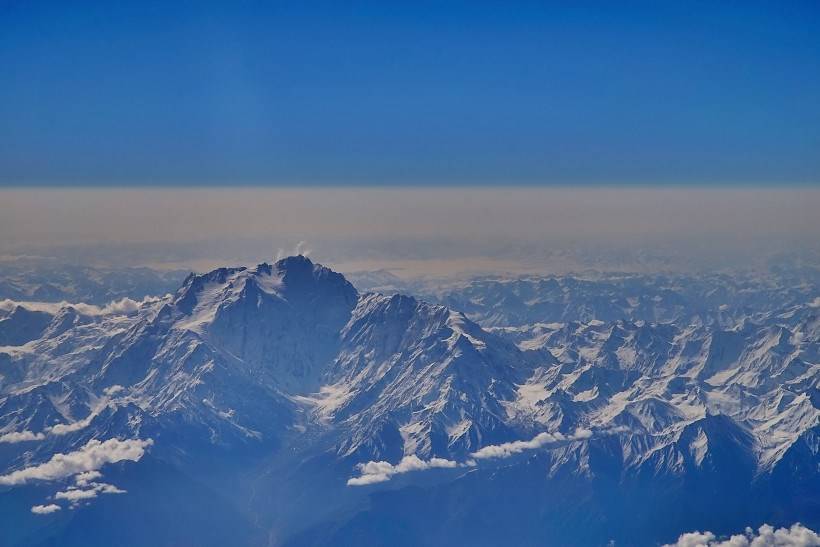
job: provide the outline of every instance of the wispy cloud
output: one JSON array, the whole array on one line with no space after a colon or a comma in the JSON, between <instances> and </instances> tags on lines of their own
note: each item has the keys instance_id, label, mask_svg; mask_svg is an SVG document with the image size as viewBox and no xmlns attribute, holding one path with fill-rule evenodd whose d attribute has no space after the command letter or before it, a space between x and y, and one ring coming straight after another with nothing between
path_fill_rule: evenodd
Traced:
<instances>
[{"instance_id":1,"label":"wispy cloud","mask_svg":"<svg viewBox=\"0 0 820 547\"><path fill-rule=\"evenodd\" d=\"M737 534L727 538L720 538L710 531L701 532L690 532L681 535L676 543L664 545L664 547L795 547L815 547L820 546L820 535L799 523L795 523L789 528L775 528L767 524L761 525L756 533L752 528L747 527L743 534Z\"/></svg>"},{"instance_id":2,"label":"wispy cloud","mask_svg":"<svg viewBox=\"0 0 820 547\"><path fill-rule=\"evenodd\" d=\"M34 432L27 430L16 432L10 432L0 436L0 443L14 443L36 441L44 440L48 436L60 436L82 430L90 425L94 419L106 408L111 404L111 398L125 388L116 384L105 389L102 396L91 411L88 416L80 420L66 424L58 424L45 428L44 432Z\"/></svg>"},{"instance_id":3,"label":"wispy cloud","mask_svg":"<svg viewBox=\"0 0 820 547\"><path fill-rule=\"evenodd\" d=\"M290 250L282 248L278 248L275 256L275 260L277 261L284 258L297 255L308 256L312 253L312 249L308 247L307 241L300 241Z\"/></svg>"},{"instance_id":4,"label":"wispy cloud","mask_svg":"<svg viewBox=\"0 0 820 547\"><path fill-rule=\"evenodd\" d=\"M45 439L45 434L41 433L35 433L27 430L16 432L11 432L0 435L0 443L16 443L33 441L37 441Z\"/></svg>"},{"instance_id":5,"label":"wispy cloud","mask_svg":"<svg viewBox=\"0 0 820 547\"><path fill-rule=\"evenodd\" d=\"M535 450L545 446L562 442L587 439L593 435L591 430L579 428L571 435L564 435L560 432L550 433L545 432L537 435L530 440L524 441L516 441L494 445L488 445L471 454L472 458L479 459L506 458L529 450Z\"/></svg>"}]
</instances>

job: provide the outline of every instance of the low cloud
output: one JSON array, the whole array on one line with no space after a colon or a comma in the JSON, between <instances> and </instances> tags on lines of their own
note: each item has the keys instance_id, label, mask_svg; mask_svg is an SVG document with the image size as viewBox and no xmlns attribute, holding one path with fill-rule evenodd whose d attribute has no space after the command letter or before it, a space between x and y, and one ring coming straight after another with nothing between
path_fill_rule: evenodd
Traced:
<instances>
[{"instance_id":1,"label":"low cloud","mask_svg":"<svg viewBox=\"0 0 820 547\"><path fill-rule=\"evenodd\" d=\"M360 486L385 482L391 479L393 475L407 473L413 471L419 471L436 468L455 468L467 464L460 464L454 461L441 458L432 458L429 460L423 460L415 455L403 456L401 461L395 465L385 461L373 461L356 465L361 475L358 477L350 478L347 482L347 486Z\"/></svg>"},{"instance_id":2,"label":"low cloud","mask_svg":"<svg viewBox=\"0 0 820 547\"><path fill-rule=\"evenodd\" d=\"M50 435L60 436L81 430L88 426L98 413L92 413L87 417L78 421L66 424L57 424L46 429Z\"/></svg>"},{"instance_id":3,"label":"low cloud","mask_svg":"<svg viewBox=\"0 0 820 547\"><path fill-rule=\"evenodd\" d=\"M26 430L18 432L11 432L0 435L0 443L15 443L33 441L37 441L45 439L45 435L42 433L36 433Z\"/></svg>"},{"instance_id":4,"label":"low cloud","mask_svg":"<svg viewBox=\"0 0 820 547\"><path fill-rule=\"evenodd\" d=\"M82 315L91 316L119 315L135 313L144 305L152 304L162 300L167 297L147 297L139 301L126 297L108 303L104 306L82 303L73 303L65 301L57 302L19 301L8 299L0 300L0 309L9 312L19 306L30 311L39 311L55 315L63 308L73 308Z\"/></svg>"},{"instance_id":5,"label":"low cloud","mask_svg":"<svg viewBox=\"0 0 820 547\"><path fill-rule=\"evenodd\" d=\"M46 505L36 505L31 508L32 513L40 515L44 515L56 512L61 510L61 506L54 504L50 504Z\"/></svg>"},{"instance_id":6,"label":"low cloud","mask_svg":"<svg viewBox=\"0 0 820 547\"><path fill-rule=\"evenodd\" d=\"M478 465L477 460L501 458L506 458L525 451L538 449L551 444L591 438L593 434L590 430L579 428L571 435L565 435L559 432L553 433L540 433L530 440L524 441L517 441L495 445L486 446L477 451L470 454L470 458L463 462L458 462L441 458L432 458L424 461L415 455L404 456L400 462L395 465L385 461L373 461L357 464L357 468L360 474L358 477L351 477L347 482L347 486L364 486L389 481L394 475L437 468L474 467Z\"/></svg>"},{"instance_id":7,"label":"low cloud","mask_svg":"<svg viewBox=\"0 0 820 547\"><path fill-rule=\"evenodd\" d=\"M112 439L104 442L90 441L80 450L66 455L57 454L47 463L0 477L0 484L24 484L30 480L58 480L74 474L74 485L68 486L65 490L56 492L51 499L66 501L72 509L83 502L92 500L102 494L124 494L128 492L109 483L95 482L103 476L96 468L108 463L125 460L138 461L142 456L146 447L152 444L151 440L142 441L138 440L122 441ZM56 504L32 506L32 512L36 514L47 514L62 509Z\"/></svg>"},{"instance_id":8,"label":"low cloud","mask_svg":"<svg viewBox=\"0 0 820 547\"><path fill-rule=\"evenodd\" d=\"M74 475L91 471L95 471L107 464L126 460L131 461L139 461L144 454L146 449L153 444L152 440L132 439L128 440L111 439L104 441L90 440L79 450L65 454L60 453L54 454L48 462L18 470L4 475L0 475L0 485L20 485L35 481L49 481L61 479Z\"/></svg>"},{"instance_id":9,"label":"low cloud","mask_svg":"<svg viewBox=\"0 0 820 547\"><path fill-rule=\"evenodd\" d=\"M471 454L473 458L481 460L482 459L505 458L530 450L535 450L551 444L576 440L589 439L592 435L592 431L579 428L571 435L564 435L559 432L553 433L540 433L530 440L526 441L516 441L494 445L486 446Z\"/></svg>"},{"instance_id":10,"label":"low cloud","mask_svg":"<svg viewBox=\"0 0 820 547\"><path fill-rule=\"evenodd\" d=\"M69 487L66 491L57 492L53 497L57 500L67 500L73 507L80 503L80 502L96 498L99 494L124 494L128 492L111 484L91 482L92 483L85 482L80 486ZM79 478L76 484L80 484Z\"/></svg>"},{"instance_id":11,"label":"low cloud","mask_svg":"<svg viewBox=\"0 0 820 547\"><path fill-rule=\"evenodd\" d=\"M44 440L47 435L60 436L81 430L87 427L111 402L111 398L125 389L119 385L112 385L104 390L103 395L87 417L78 421L66 424L58 424L45 428L44 432L33 432L26 430L18 432L11 432L0 436L0 443L16 443L30 441L37 441Z\"/></svg>"},{"instance_id":12,"label":"low cloud","mask_svg":"<svg viewBox=\"0 0 820 547\"><path fill-rule=\"evenodd\" d=\"M747 527L744 533L733 535L727 538L720 538L710 531L701 532L693 532L682 534L676 543L666 545L663 547L816 547L820 546L820 535L799 523L795 523L789 528L775 528L767 524L761 525L756 533L752 528Z\"/></svg>"}]
</instances>

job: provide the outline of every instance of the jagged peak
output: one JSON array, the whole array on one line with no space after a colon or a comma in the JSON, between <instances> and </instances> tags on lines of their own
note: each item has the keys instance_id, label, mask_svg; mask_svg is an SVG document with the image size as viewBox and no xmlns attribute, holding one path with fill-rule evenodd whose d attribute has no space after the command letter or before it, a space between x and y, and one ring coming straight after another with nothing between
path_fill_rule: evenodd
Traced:
<instances>
[{"instance_id":1,"label":"jagged peak","mask_svg":"<svg viewBox=\"0 0 820 547\"><path fill-rule=\"evenodd\" d=\"M176 306L186 314L190 314L196 308L208 301L216 305L228 299L235 299L263 292L291 301L309 300L318 305L322 299L341 298L352 307L358 298L358 292L342 275L301 255L283 258L273 264L264 262L254 267L222 267L203 274L190 274L178 291L174 301Z\"/></svg>"},{"instance_id":2,"label":"jagged peak","mask_svg":"<svg viewBox=\"0 0 820 547\"><path fill-rule=\"evenodd\" d=\"M296 255L281 259L274 264L272 268L266 268L268 265L260 265L256 271L261 271L264 267L267 271L276 272L280 276L285 287L297 287L307 285L326 284L330 286L335 286L340 290L357 298L358 293L351 283L341 274L318 263L314 263L307 257L303 255Z\"/></svg>"},{"instance_id":3,"label":"jagged peak","mask_svg":"<svg viewBox=\"0 0 820 547\"><path fill-rule=\"evenodd\" d=\"M276 268L281 271L286 270L303 270L312 269L315 267L325 268L322 265L313 263L306 255L298 254L279 259L275 264Z\"/></svg>"},{"instance_id":4,"label":"jagged peak","mask_svg":"<svg viewBox=\"0 0 820 547\"><path fill-rule=\"evenodd\" d=\"M30 319L28 318L43 317L52 315L45 311L39 310L31 310L17 303L5 319L13 320Z\"/></svg>"}]
</instances>

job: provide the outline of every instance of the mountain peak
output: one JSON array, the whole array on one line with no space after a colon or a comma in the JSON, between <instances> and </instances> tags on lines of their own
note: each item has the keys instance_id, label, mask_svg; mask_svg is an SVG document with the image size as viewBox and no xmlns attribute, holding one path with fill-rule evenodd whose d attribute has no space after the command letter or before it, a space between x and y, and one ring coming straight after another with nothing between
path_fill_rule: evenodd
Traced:
<instances>
[{"instance_id":1,"label":"mountain peak","mask_svg":"<svg viewBox=\"0 0 820 547\"><path fill-rule=\"evenodd\" d=\"M312 269L315 265L307 256L299 254L286 257L278 260L275 264L276 268L281 271L284 270L300 270ZM321 266L320 264L315 266Z\"/></svg>"},{"instance_id":2,"label":"mountain peak","mask_svg":"<svg viewBox=\"0 0 820 547\"><path fill-rule=\"evenodd\" d=\"M246 324L248 317L253 316L256 322L268 329L285 321L306 321L331 331L338 331L347 321L358 300L358 292L342 275L310 260L303 256L294 256L280 260L273 264L262 263L255 267L220 268L204 274L191 274L178 292L174 305L186 318L176 326L200 332L210 331L212 335L219 331L226 336Z\"/></svg>"},{"instance_id":3,"label":"mountain peak","mask_svg":"<svg viewBox=\"0 0 820 547\"><path fill-rule=\"evenodd\" d=\"M308 297L312 299L318 297L324 298L340 296L350 304L354 304L358 298L358 293L351 283L341 274L311 260L303 255L295 255L278 260L272 267L266 264L259 265L256 270L257 275L264 272L277 277L281 280L280 292L290 298Z\"/></svg>"},{"instance_id":4,"label":"mountain peak","mask_svg":"<svg viewBox=\"0 0 820 547\"><path fill-rule=\"evenodd\" d=\"M358 297L358 292L342 275L314 262L301 254L284 258L273 264L262 263L254 268L238 267L222 267L203 274L190 273L177 293L176 304L186 313L191 313L194 307L202 303L202 292L209 292L208 299L217 302L230 297L238 288L243 287L247 290L252 286L270 294L276 294L290 301L295 302L307 299L318 304L323 299L340 297L350 305L354 305Z\"/></svg>"}]
</instances>

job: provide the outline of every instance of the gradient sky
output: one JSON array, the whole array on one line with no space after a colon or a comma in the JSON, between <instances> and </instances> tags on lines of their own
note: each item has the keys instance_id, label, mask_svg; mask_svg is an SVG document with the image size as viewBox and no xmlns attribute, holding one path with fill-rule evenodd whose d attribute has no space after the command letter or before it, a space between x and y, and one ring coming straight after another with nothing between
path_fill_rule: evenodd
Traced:
<instances>
[{"instance_id":1,"label":"gradient sky","mask_svg":"<svg viewBox=\"0 0 820 547\"><path fill-rule=\"evenodd\" d=\"M0 185L358 184L395 185L418 184L817 184L820 179L820 12L819 2L328 2L45 2L0 1Z\"/></svg>"}]
</instances>

